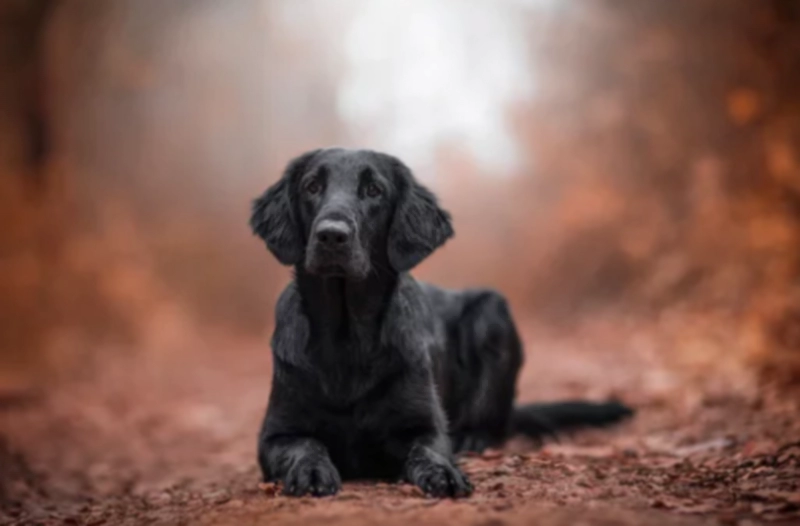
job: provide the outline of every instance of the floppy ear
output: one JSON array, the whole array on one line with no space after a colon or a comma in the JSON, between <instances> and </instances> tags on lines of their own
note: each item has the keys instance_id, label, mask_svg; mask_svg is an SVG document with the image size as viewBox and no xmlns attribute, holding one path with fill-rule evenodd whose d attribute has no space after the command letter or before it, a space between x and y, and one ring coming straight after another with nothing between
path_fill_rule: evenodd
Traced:
<instances>
[{"instance_id":1,"label":"floppy ear","mask_svg":"<svg viewBox=\"0 0 800 526\"><path fill-rule=\"evenodd\" d=\"M293 265L299 263L302 259L304 250L302 233L296 217L292 191L292 181L305 170L311 160L320 150L315 150L301 155L290 162L280 179L270 187L258 198L253 201L250 222L250 226L254 234L263 239L271 253L284 265Z\"/></svg>"},{"instance_id":2,"label":"floppy ear","mask_svg":"<svg viewBox=\"0 0 800 526\"><path fill-rule=\"evenodd\" d=\"M436 197L432 192L417 182L408 167L395 158L392 162L400 188L400 193L388 235L388 259L393 268L399 272L408 271L418 264L454 234L449 213L439 207Z\"/></svg>"}]
</instances>

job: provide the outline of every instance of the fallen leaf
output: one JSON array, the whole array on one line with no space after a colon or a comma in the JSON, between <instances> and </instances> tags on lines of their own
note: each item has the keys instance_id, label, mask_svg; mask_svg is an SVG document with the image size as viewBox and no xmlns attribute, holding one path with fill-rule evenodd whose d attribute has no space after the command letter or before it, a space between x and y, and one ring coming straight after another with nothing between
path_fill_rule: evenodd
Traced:
<instances>
[{"instance_id":1,"label":"fallen leaf","mask_svg":"<svg viewBox=\"0 0 800 526\"><path fill-rule=\"evenodd\" d=\"M423 491L419 487L409 484L404 484L399 487L400 493L407 496L420 497L424 497L425 495Z\"/></svg>"},{"instance_id":2,"label":"fallen leaf","mask_svg":"<svg viewBox=\"0 0 800 526\"><path fill-rule=\"evenodd\" d=\"M263 491L266 495L271 497L278 495L279 490L278 484L270 482L270 483L259 483L259 489Z\"/></svg>"},{"instance_id":3,"label":"fallen leaf","mask_svg":"<svg viewBox=\"0 0 800 526\"><path fill-rule=\"evenodd\" d=\"M688 456L705 453L717 450L725 449L734 445L734 441L728 438L719 438L687 446L677 448L674 452L677 456Z\"/></svg>"}]
</instances>

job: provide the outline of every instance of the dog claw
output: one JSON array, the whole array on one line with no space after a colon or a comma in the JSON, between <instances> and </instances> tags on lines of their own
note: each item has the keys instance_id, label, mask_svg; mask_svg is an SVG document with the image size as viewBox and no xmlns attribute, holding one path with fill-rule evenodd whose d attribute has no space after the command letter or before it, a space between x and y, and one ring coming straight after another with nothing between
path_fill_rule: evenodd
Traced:
<instances>
[{"instance_id":1,"label":"dog claw","mask_svg":"<svg viewBox=\"0 0 800 526\"><path fill-rule=\"evenodd\" d=\"M338 492L341 486L340 476L330 461L314 460L306 460L295 465L286 476L284 483L284 495L298 497L309 495L317 497L333 495Z\"/></svg>"},{"instance_id":2,"label":"dog claw","mask_svg":"<svg viewBox=\"0 0 800 526\"><path fill-rule=\"evenodd\" d=\"M461 498L469 496L473 491L472 486L464 475L456 467L447 465L434 464L424 469L424 470L414 482L425 493L428 498Z\"/></svg>"}]
</instances>

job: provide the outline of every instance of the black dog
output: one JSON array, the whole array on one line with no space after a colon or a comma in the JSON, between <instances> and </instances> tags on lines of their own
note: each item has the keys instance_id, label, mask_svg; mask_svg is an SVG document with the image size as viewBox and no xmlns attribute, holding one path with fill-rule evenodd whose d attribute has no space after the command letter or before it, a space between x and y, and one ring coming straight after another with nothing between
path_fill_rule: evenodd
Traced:
<instances>
[{"instance_id":1,"label":"black dog","mask_svg":"<svg viewBox=\"0 0 800 526\"><path fill-rule=\"evenodd\" d=\"M514 407L515 383L523 360L520 340L503 296L489 290L447 291L415 281L407 272L453 235L449 214L440 208L433 194L417 182L407 167L396 158L374 151L326 149L307 153L292 161L281 179L254 202L250 225L281 263L295 266L295 278L278 299L273 339L274 375L267 413L259 436L258 456L264 479L281 481L286 495L328 495L338 492L343 478L404 479L436 497L458 497L470 495L473 487L454 462L453 453L499 445L515 431L536 438L570 427L610 424L632 413L618 403L592 404L584 401Z\"/></svg>"}]
</instances>

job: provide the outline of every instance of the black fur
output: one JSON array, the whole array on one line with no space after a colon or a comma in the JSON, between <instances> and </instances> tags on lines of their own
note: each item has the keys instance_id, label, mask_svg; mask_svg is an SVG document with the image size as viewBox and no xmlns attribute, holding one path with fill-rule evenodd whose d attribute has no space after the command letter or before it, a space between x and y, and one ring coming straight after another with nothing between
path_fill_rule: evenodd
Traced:
<instances>
[{"instance_id":1,"label":"black fur","mask_svg":"<svg viewBox=\"0 0 800 526\"><path fill-rule=\"evenodd\" d=\"M404 479L436 497L468 496L473 488L454 461L454 451L478 451L500 444L516 431L538 439L566 427L609 424L631 413L621 404L568 403L564 405L513 406L516 380L522 361L521 343L504 297L490 290L448 291L415 281L407 272L454 235L450 219L431 192L418 183L403 162L385 154L362 150L326 149L308 153L292 161L281 179L254 202L250 225L281 263L295 266L295 278L278 299L273 339L274 373L268 410L259 436L258 456L264 479L281 481L286 495L330 495L338 491L344 478Z\"/></svg>"}]
</instances>

